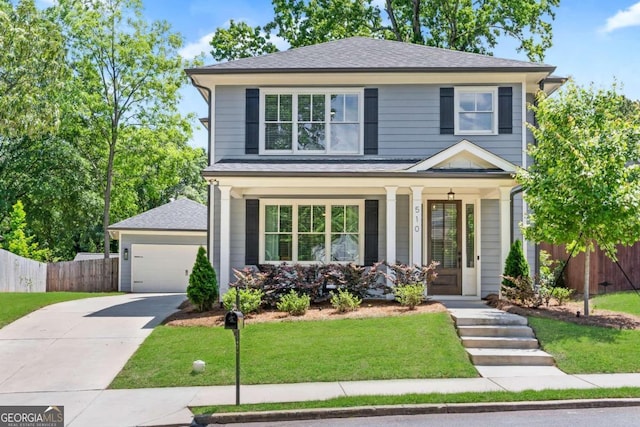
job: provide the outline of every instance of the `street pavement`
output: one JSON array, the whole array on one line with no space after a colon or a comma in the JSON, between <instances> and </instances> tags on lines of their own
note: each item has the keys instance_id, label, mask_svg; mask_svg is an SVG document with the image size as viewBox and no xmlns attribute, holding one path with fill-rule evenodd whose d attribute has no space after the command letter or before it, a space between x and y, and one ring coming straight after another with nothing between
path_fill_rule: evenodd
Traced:
<instances>
[{"instance_id":1,"label":"street pavement","mask_svg":"<svg viewBox=\"0 0 640 427\"><path fill-rule=\"evenodd\" d=\"M122 390L106 390L109 384L149 333L184 300L184 295L129 294L72 301L49 306L32 313L0 330L0 405L64 405L66 425L82 427L87 426L190 425L193 416L187 407L235 403L235 386L187 387ZM320 400L343 396L374 395L398 395L410 393L443 393L590 388L640 387L640 374L556 375L529 373L525 376L500 376L498 371L493 377L461 379L422 379L257 385L241 386L241 403L288 402L307 400Z\"/></svg>"}]
</instances>

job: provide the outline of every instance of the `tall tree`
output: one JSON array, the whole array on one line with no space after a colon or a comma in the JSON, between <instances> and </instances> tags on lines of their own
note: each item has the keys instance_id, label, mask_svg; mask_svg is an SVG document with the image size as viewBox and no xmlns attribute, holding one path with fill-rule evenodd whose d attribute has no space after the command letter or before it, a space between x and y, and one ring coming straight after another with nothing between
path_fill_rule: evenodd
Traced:
<instances>
[{"instance_id":1,"label":"tall tree","mask_svg":"<svg viewBox=\"0 0 640 427\"><path fill-rule=\"evenodd\" d=\"M615 85L608 89L582 88L571 82L558 95L551 98L540 95L538 105L532 108L536 116L537 126L529 125L537 143L528 149L533 161L528 171L521 170L517 177L525 192L524 197L532 212L523 231L527 239L555 244L567 244L570 250L575 247L576 253L585 251L584 295L584 314L589 315L589 270L590 254L597 244L611 260L616 260L616 244L631 245L640 239L640 105L619 94Z\"/></svg>"},{"instance_id":2,"label":"tall tree","mask_svg":"<svg viewBox=\"0 0 640 427\"><path fill-rule=\"evenodd\" d=\"M186 118L177 113L178 90L186 81L183 71L185 64L176 51L182 46L182 38L177 34L171 32L169 24L163 21L147 22L142 15L142 4L140 0L59 0L59 16L68 39L69 58L74 74L74 95L76 99L78 120L85 130L79 132L84 145L82 149L86 157L102 174L104 204L102 217L104 241L104 255L108 258L110 249L108 228L110 219L116 157L120 148L141 132L162 144L161 135L170 134L184 143L190 135L191 129Z\"/></svg>"},{"instance_id":3,"label":"tall tree","mask_svg":"<svg viewBox=\"0 0 640 427\"><path fill-rule=\"evenodd\" d=\"M67 69L65 59L64 44L60 29L44 12L37 9L33 0L20 0L15 7L11 0L0 0L0 157L13 138L34 137L52 130L58 125L59 113L57 106L56 97L66 76Z\"/></svg>"},{"instance_id":4,"label":"tall tree","mask_svg":"<svg viewBox=\"0 0 640 427\"><path fill-rule=\"evenodd\" d=\"M27 232L27 227L26 214L22 202L18 200L13 206L9 220L8 229L4 236L3 247L7 250L22 257L33 259L39 261L47 261L50 255L50 251L38 248L38 243L34 241L34 236Z\"/></svg>"},{"instance_id":5,"label":"tall tree","mask_svg":"<svg viewBox=\"0 0 640 427\"><path fill-rule=\"evenodd\" d=\"M294 48L354 36L364 36L389 39L476 53L491 54L501 37L513 38L519 42L518 51L524 51L530 60L540 61L552 42L552 29L551 22L554 18L554 7L559 6L560 0L386 0L382 6L369 0L272 0L275 18L263 27L251 27L243 22L232 22L229 29L218 28L211 41L213 58L220 61L272 52L275 47L270 40L271 33L281 38ZM383 15L389 24L383 24Z\"/></svg>"}]
</instances>

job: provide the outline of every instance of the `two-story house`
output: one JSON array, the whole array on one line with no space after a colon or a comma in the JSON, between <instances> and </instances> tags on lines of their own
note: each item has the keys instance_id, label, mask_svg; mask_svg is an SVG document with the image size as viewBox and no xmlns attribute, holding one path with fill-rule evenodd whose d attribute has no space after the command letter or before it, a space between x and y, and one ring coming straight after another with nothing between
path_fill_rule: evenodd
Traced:
<instances>
[{"instance_id":1,"label":"two-story house","mask_svg":"<svg viewBox=\"0 0 640 427\"><path fill-rule=\"evenodd\" d=\"M515 188L514 173L518 167L526 167L527 102L533 102L536 91L552 92L563 80L552 77L553 66L390 41L356 37L260 56L189 69L187 73L208 104L210 113L204 122L209 131L209 165L202 173L210 185L207 244L223 293L233 279L233 268L269 263L313 263L352 262L366 266L380 260L423 265L435 260L441 264L430 294L479 298L498 291L503 264L524 213L522 198L511 191Z\"/></svg>"}]
</instances>

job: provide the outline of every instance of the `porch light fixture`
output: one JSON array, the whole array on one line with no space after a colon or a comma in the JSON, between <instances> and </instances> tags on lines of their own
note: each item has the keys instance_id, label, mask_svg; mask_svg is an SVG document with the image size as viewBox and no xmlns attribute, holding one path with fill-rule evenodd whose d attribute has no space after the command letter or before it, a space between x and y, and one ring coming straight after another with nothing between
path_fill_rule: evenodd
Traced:
<instances>
[{"instance_id":1,"label":"porch light fixture","mask_svg":"<svg viewBox=\"0 0 640 427\"><path fill-rule=\"evenodd\" d=\"M455 196L455 194L452 190L451 187L449 191L447 194L447 199L450 200L454 200Z\"/></svg>"},{"instance_id":2,"label":"porch light fixture","mask_svg":"<svg viewBox=\"0 0 640 427\"><path fill-rule=\"evenodd\" d=\"M125 248L124 251L123 256L124 260L128 260L129 258L129 252L128 248Z\"/></svg>"}]
</instances>

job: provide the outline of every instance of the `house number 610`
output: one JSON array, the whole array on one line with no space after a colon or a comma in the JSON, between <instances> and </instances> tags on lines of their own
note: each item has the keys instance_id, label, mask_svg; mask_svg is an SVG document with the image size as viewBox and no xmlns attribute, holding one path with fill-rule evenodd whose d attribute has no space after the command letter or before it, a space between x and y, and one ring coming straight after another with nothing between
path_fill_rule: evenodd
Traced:
<instances>
[{"instance_id":1,"label":"house number 610","mask_svg":"<svg viewBox=\"0 0 640 427\"><path fill-rule=\"evenodd\" d=\"M422 206L419 205L415 206L415 223L414 230L416 233L420 232L421 207Z\"/></svg>"}]
</instances>

